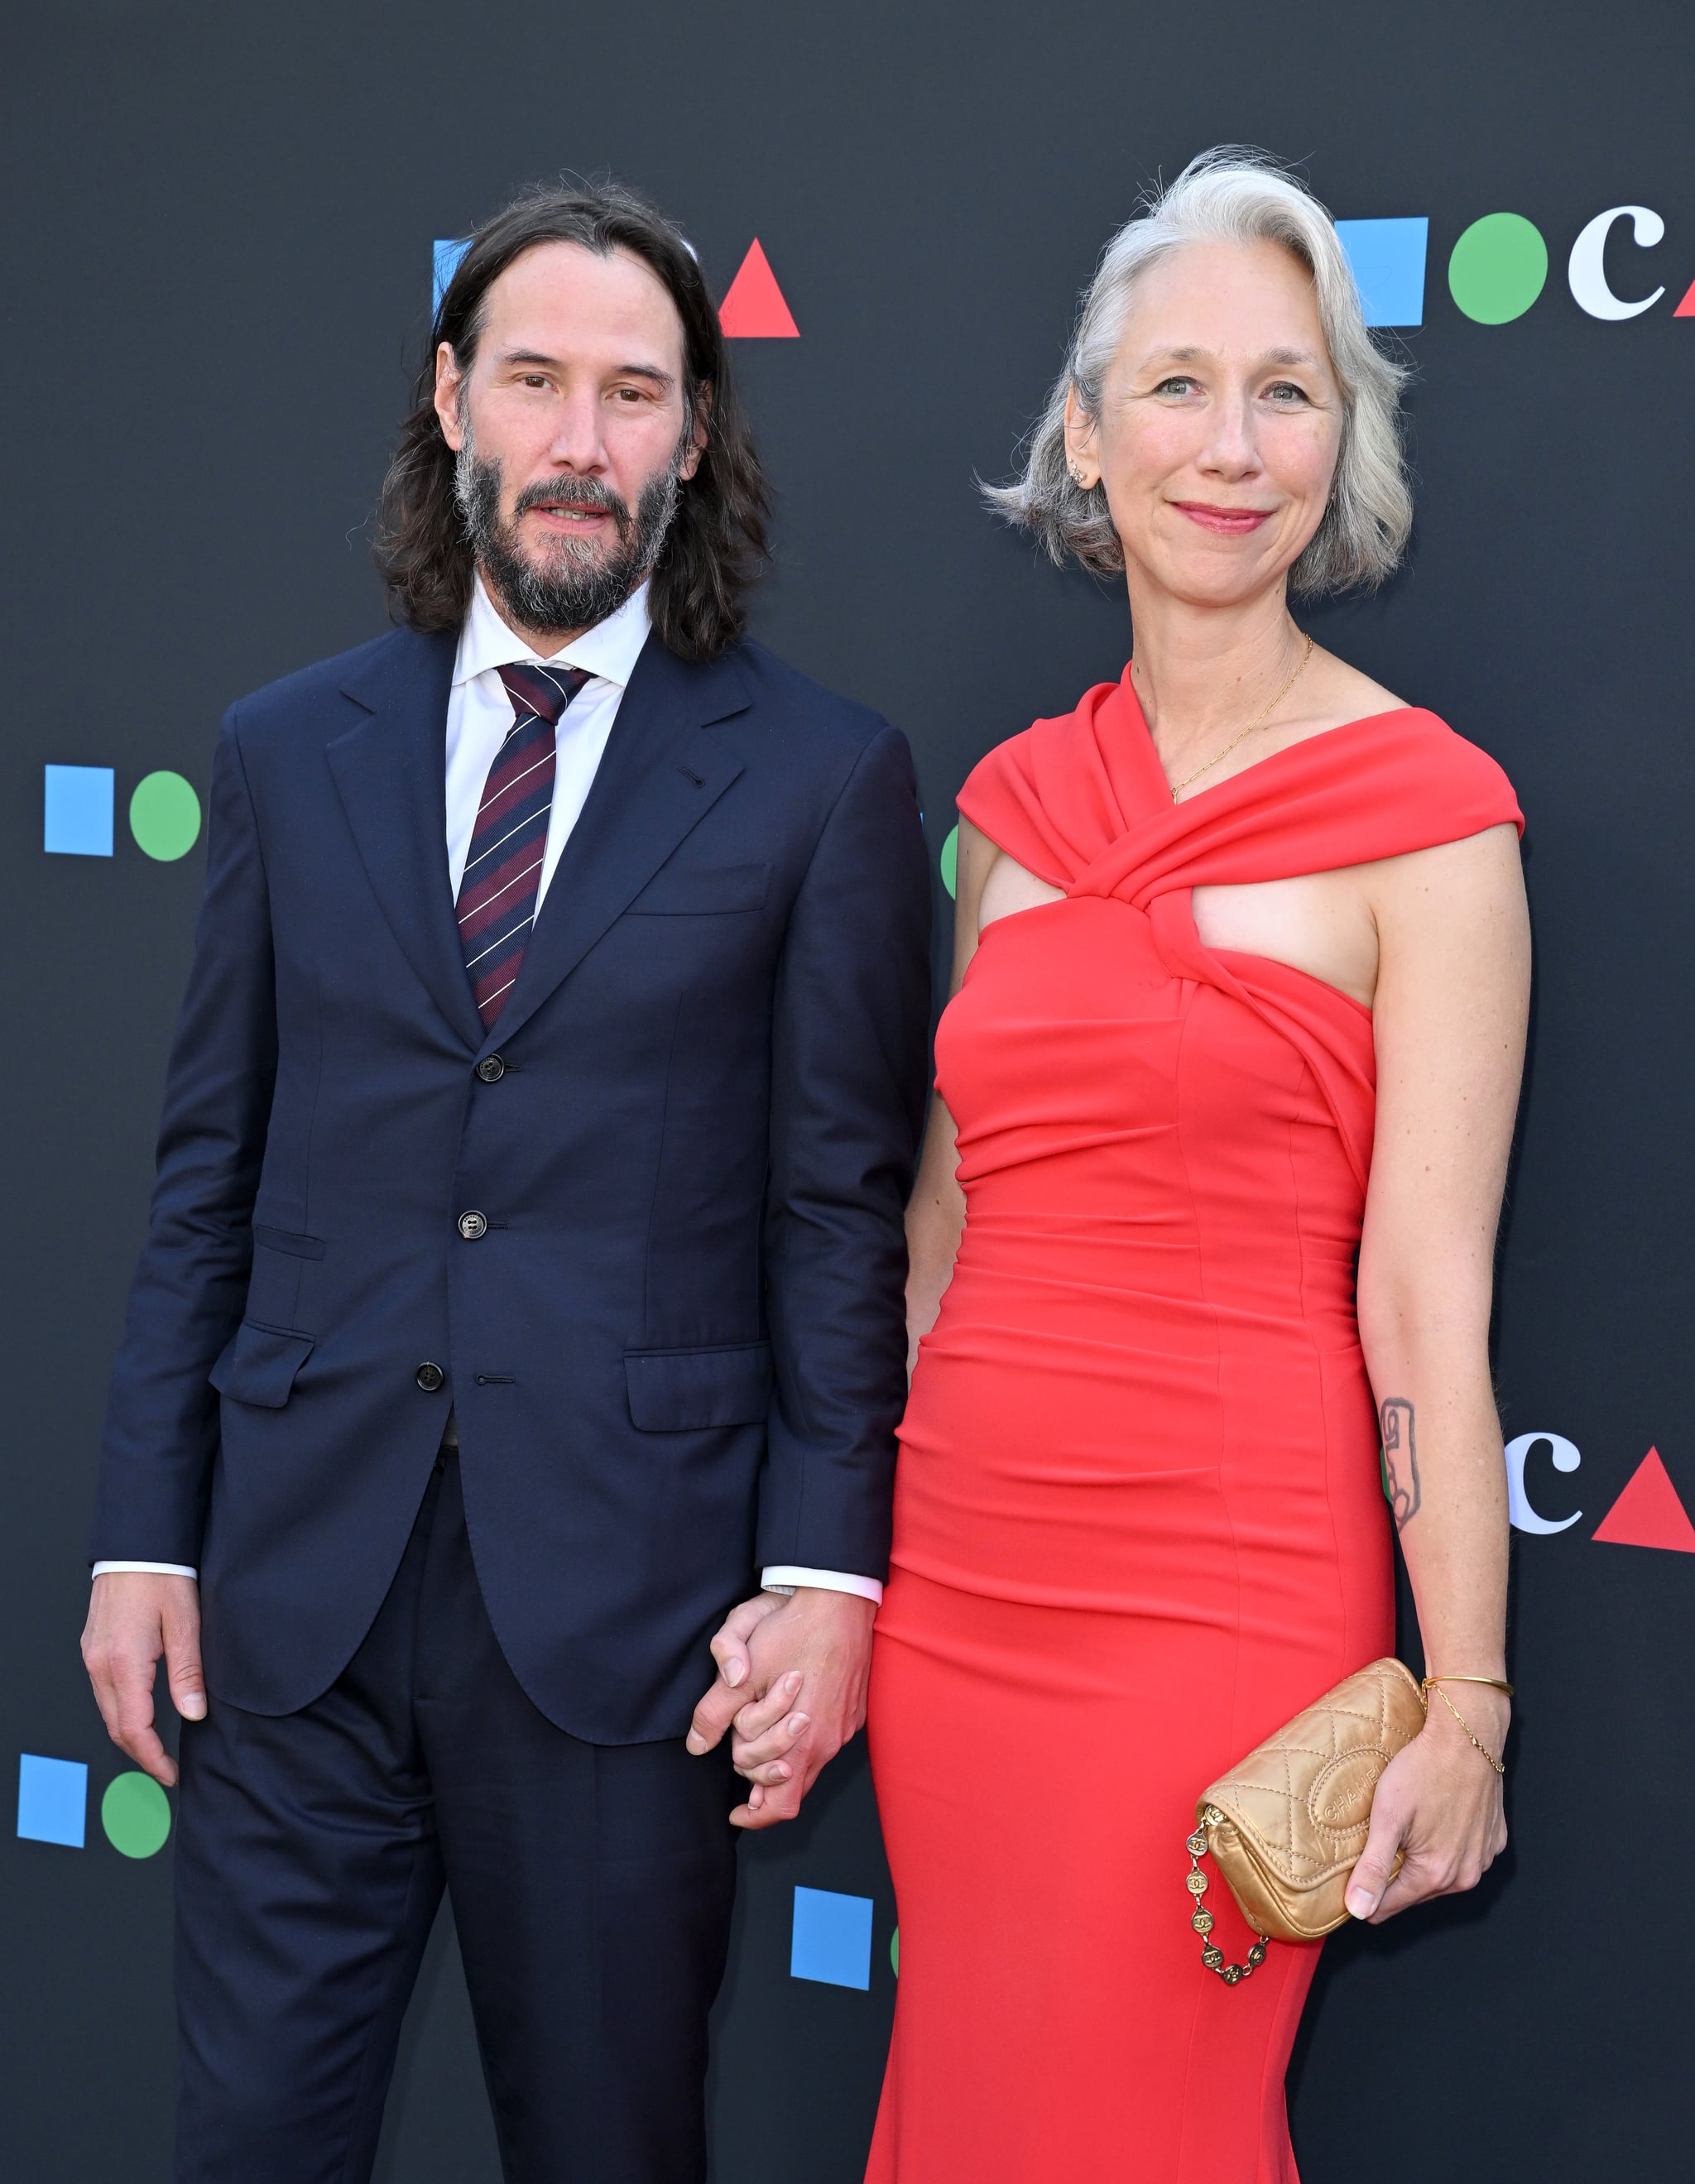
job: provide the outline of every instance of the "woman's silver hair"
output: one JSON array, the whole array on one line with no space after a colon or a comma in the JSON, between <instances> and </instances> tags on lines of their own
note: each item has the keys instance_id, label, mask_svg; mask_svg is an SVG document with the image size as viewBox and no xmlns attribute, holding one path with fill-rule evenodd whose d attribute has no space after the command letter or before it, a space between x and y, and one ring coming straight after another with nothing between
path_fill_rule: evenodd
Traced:
<instances>
[{"instance_id":1,"label":"woman's silver hair","mask_svg":"<svg viewBox=\"0 0 1695 2184\"><path fill-rule=\"evenodd\" d=\"M1148 270L1190 242L1268 241L1283 247L1310 273L1330 363L1343 400L1341 442L1329 504L1316 532L1289 572L1291 590L1307 597L1380 583L1397 566L1411 527L1412 498L1400 440L1398 401L1406 372L1376 347L1368 332L1354 276L1329 213L1305 187L1263 153L1224 146L1200 155L1110 240L1084 298L1064 368L1027 443L1023 475L1006 487L984 488L990 504L1009 521L1034 532L1057 564L1073 557L1094 572L1121 571L1124 558L1101 484L1085 491L1071 476L1065 442L1066 398L1073 388L1086 417L1098 418L1105 374L1116 353L1137 284Z\"/></svg>"}]
</instances>

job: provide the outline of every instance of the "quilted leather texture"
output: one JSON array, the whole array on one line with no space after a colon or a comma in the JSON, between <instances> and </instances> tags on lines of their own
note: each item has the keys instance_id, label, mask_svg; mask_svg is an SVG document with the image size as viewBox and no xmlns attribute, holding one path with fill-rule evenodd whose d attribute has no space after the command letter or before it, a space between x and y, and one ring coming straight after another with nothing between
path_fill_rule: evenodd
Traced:
<instances>
[{"instance_id":1,"label":"quilted leather texture","mask_svg":"<svg viewBox=\"0 0 1695 2184\"><path fill-rule=\"evenodd\" d=\"M1399 1660L1386 1657L1353 1674L1269 1738L1206 1791L1196 1807L1199 1822L1210 1807L1222 1817L1207 1829L1210 1851L1244 1914L1257 1930L1285 1940L1316 1939L1345 1922L1345 1883L1368 1838L1372 1793L1385 1766L1423 1727L1425 1715L1418 1684Z\"/></svg>"}]
</instances>

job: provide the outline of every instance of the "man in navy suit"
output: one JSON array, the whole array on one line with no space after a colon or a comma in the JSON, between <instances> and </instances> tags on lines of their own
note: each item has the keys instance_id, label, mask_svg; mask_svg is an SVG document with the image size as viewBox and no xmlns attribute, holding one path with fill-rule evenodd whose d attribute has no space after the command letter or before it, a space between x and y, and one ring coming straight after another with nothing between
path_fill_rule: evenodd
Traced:
<instances>
[{"instance_id":1,"label":"man in navy suit","mask_svg":"<svg viewBox=\"0 0 1695 2184\"><path fill-rule=\"evenodd\" d=\"M370 2174L404 2008L443 1887L451 1892L506 2176L528 2183L675 2184L703 2176L705 2022L726 1956L737 1824L783 1819L862 1719L870 1625L886 1559L895 1430L905 1395L902 1214L922 1118L928 1030L928 883L908 751L899 733L744 640L744 593L764 554L765 489L702 277L682 238L638 198L615 187L524 198L475 237L437 312L432 357L385 488L379 554L400 628L232 706L216 748L207 890L167 1087L154 1205L115 1370L101 1467L86 1660L112 1736L162 1782L177 1779L152 1716L159 1658L182 1720L177 1863L181 2184L348 2184Z\"/></svg>"}]
</instances>

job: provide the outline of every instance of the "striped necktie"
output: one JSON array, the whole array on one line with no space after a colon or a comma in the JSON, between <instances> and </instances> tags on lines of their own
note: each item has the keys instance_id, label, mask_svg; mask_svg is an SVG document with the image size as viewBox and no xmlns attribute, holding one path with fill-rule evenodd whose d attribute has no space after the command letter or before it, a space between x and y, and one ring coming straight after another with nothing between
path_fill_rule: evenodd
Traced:
<instances>
[{"instance_id":1,"label":"striped necktie","mask_svg":"<svg viewBox=\"0 0 1695 2184\"><path fill-rule=\"evenodd\" d=\"M493 1027L519 973L535 914L552 807L555 772L555 728L564 710L591 677L577 667L515 664L498 671L513 705L515 721L487 776L458 898L457 916L476 1005L485 1028Z\"/></svg>"}]
</instances>

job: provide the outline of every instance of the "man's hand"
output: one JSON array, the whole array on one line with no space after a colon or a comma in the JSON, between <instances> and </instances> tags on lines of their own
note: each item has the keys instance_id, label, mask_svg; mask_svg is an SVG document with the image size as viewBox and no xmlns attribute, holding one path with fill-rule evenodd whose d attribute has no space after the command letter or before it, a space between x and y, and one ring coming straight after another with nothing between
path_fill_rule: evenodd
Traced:
<instances>
[{"instance_id":1,"label":"man's hand","mask_svg":"<svg viewBox=\"0 0 1695 2184\"><path fill-rule=\"evenodd\" d=\"M747 1801L729 1815L733 1825L754 1830L792 1819L821 1769L864 1724L875 1603L857 1596L817 1587L800 1587L791 1597L765 1594L735 1608L711 1644L720 1674L697 1708L686 1747L696 1755L712 1750L733 1725L733 1758L736 1769L752 1786Z\"/></svg>"},{"instance_id":2,"label":"man's hand","mask_svg":"<svg viewBox=\"0 0 1695 2184\"><path fill-rule=\"evenodd\" d=\"M183 1576L136 1572L108 1572L94 1579L81 1651L103 1719L111 1740L151 1776L167 1787L176 1784L178 1769L156 1732L153 1697L157 1663L162 1654L166 1659L170 1691L179 1715L187 1721L204 1719L206 1704L200 1657L200 1616L197 1583Z\"/></svg>"}]
</instances>

